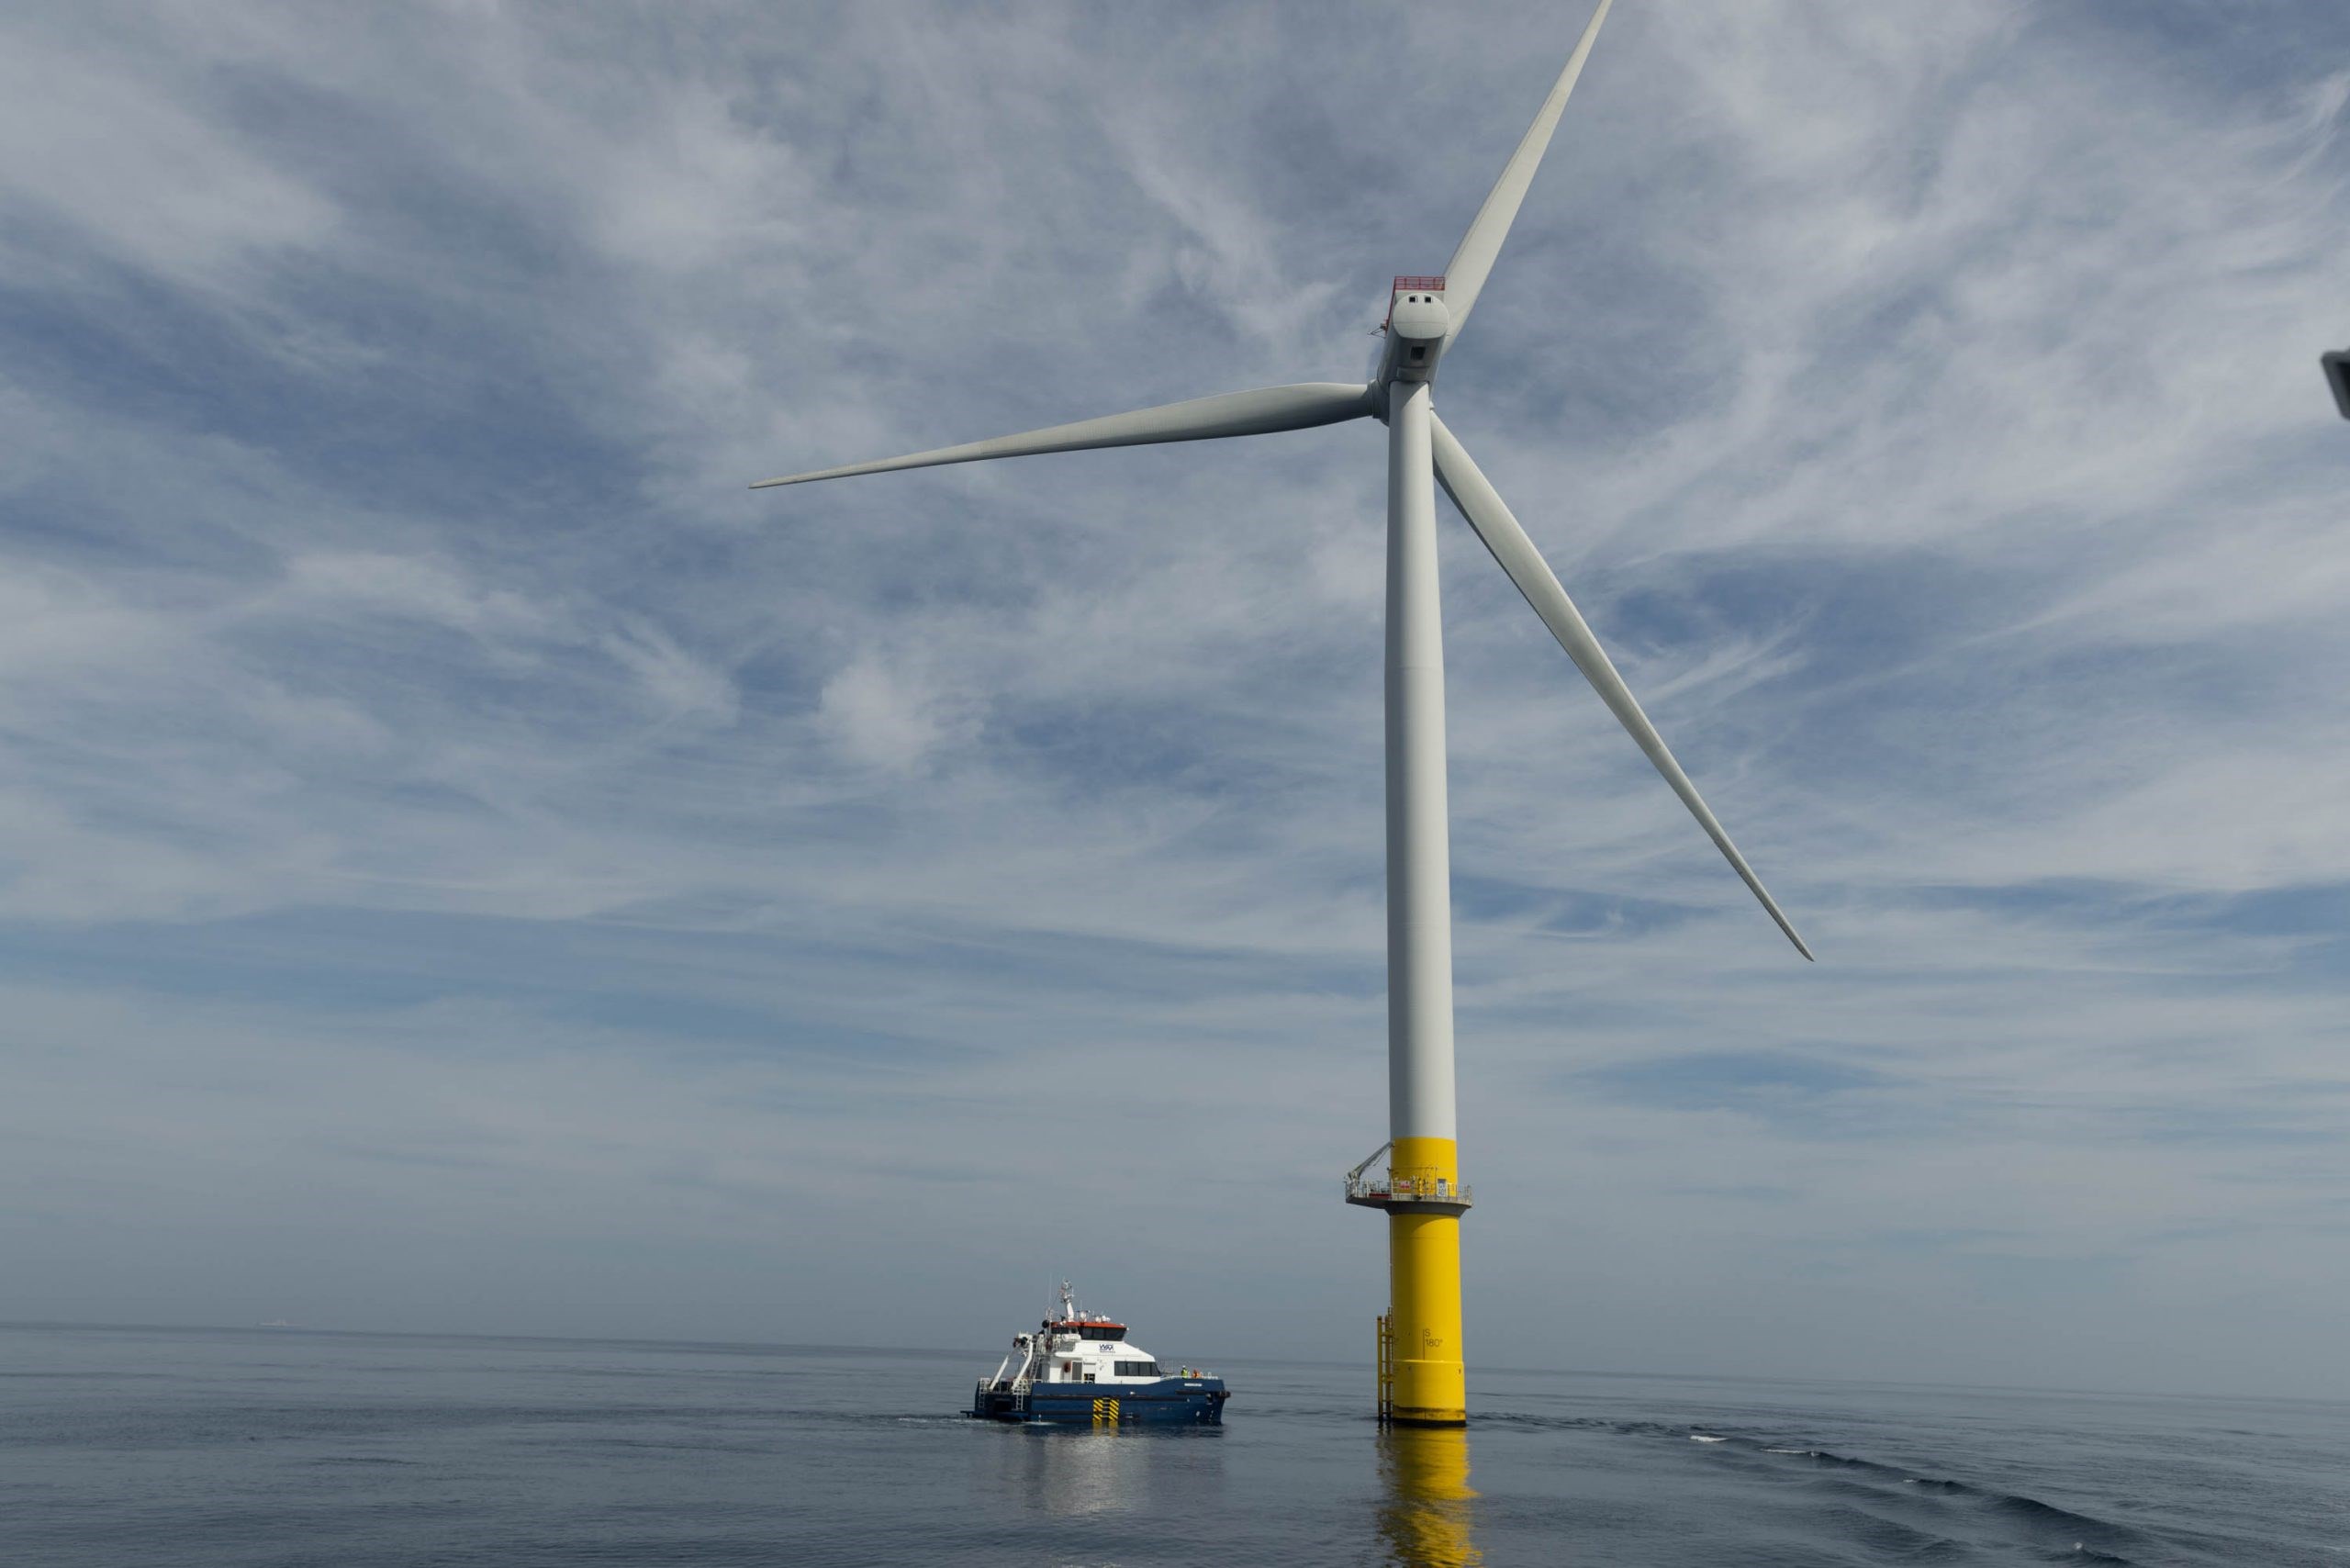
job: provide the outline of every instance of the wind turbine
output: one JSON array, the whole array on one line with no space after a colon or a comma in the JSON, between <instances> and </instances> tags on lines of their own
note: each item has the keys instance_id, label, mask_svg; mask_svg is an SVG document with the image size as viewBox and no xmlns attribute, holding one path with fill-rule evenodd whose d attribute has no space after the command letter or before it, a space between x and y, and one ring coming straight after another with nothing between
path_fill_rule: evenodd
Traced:
<instances>
[{"instance_id":1,"label":"wind turbine","mask_svg":"<svg viewBox=\"0 0 2350 1568\"><path fill-rule=\"evenodd\" d=\"M1604 0L1441 275L1395 277L1378 367L1368 384L1310 383L1235 392L901 456L758 481L754 489L949 464L1103 447L1260 435L1375 417L1388 431L1385 733L1391 1141L1348 1177L1348 1200L1389 1213L1391 1313L1382 1323L1382 1417L1405 1425L1456 1426L1466 1422L1458 1225L1471 1197L1458 1179L1443 678L1434 496L1438 482L1587 680L1797 950L1812 955L1651 724L1568 595L1504 501L1432 407L1432 386L1441 360L1467 323L1613 1ZM1391 1156L1386 1182L1361 1180L1381 1151Z\"/></svg>"}]
</instances>

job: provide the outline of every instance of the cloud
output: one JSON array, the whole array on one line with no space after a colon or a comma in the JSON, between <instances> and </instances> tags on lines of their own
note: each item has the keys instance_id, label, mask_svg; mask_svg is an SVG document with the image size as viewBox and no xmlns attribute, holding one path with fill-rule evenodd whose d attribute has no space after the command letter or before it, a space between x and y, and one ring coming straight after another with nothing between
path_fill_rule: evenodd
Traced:
<instances>
[{"instance_id":1,"label":"cloud","mask_svg":"<svg viewBox=\"0 0 2350 1568\"><path fill-rule=\"evenodd\" d=\"M920 678L896 675L878 659L862 656L844 667L824 684L817 711L842 750L856 763L901 772L917 765L946 738L949 723L942 712L942 699Z\"/></svg>"},{"instance_id":2,"label":"cloud","mask_svg":"<svg viewBox=\"0 0 2350 1568\"><path fill-rule=\"evenodd\" d=\"M19 31L0 69L0 131L18 151L7 163L0 201L13 210L11 261L53 286L74 286L70 254L121 262L177 287L206 288L229 274L326 242L335 218L334 203L272 163L266 152L222 122L220 101L191 83L161 83L131 61L38 43Z\"/></svg>"}]
</instances>

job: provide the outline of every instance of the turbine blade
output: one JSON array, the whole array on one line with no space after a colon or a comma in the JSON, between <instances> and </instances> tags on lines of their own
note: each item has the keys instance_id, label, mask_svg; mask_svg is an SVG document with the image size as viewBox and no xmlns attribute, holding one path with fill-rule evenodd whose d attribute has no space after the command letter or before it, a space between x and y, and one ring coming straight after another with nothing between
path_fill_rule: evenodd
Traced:
<instances>
[{"instance_id":1,"label":"turbine blade","mask_svg":"<svg viewBox=\"0 0 2350 1568\"><path fill-rule=\"evenodd\" d=\"M1560 582L1501 498L1442 421L1431 417L1432 446L1438 477L1460 510L1568 655L1799 953L1810 960L1812 952L1727 834L1644 712Z\"/></svg>"},{"instance_id":2,"label":"turbine blade","mask_svg":"<svg viewBox=\"0 0 2350 1568\"><path fill-rule=\"evenodd\" d=\"M1450 335L1457 336L1471 312L1509 231L1613 0L1601 0L1579 42L1530 126L1482 206L1445 270L1445 301L1451 317Z\"/></svg>"},{"instance_id":3,"label":"turbine blade","mask_svg":"<svg viewBox=\"0 0 2350 1568\"><path fill-rule=\"evenodd\" d=\"M876 473L1006 457L1093 448L1254 435L1315 427L1371 415L1370 389L1361 384L1311 383L1223 394L1151 409L1107 416L897 457L762 480L750 487L767 487Z\"/></svg>"}]
</instances>

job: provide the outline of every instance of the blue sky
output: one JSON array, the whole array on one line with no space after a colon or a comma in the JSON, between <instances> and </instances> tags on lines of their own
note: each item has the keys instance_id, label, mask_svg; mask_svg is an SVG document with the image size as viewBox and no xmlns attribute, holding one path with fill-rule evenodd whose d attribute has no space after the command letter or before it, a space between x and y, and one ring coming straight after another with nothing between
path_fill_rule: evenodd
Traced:
<instances>
[{"instance_id":1,"label":"blue sky","mask_svg":"<svg viewBox=\"0 0 2350 1568\"><path fill-rule=\"evenodd\" d=\"M1581 26L1550 6L502 7L16 6L0 30L0 1316L992 1345L1066 1272L1170 1355L1367 1353L1384 1284L1381 1226L1337 1203L1335 1177L1384 1136L1379 697L1383 467L1375 428L977 465L753 496L749 479L1245 386L1360 375L1392 274L1440 267ZM1441 409L1555 565L1693 774L1822 958L1796 961L1462 527L1444 535L1472 1363L2344 1394L2337 1313L2350 1284L2350 559L2342 538L2350 446L2314 363L2350 340L2350 14L2327 5L1623 3L1439 392Z\"/></svg>"}]
</instances>

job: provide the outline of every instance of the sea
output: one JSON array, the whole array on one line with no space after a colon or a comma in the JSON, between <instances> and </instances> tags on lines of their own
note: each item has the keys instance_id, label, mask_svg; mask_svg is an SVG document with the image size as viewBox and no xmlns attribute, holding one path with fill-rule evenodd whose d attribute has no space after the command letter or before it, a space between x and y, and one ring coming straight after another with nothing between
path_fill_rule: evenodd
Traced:
<instances>
[{"instance_id":1,"label":"sea","mask_svg":"<svg viewBox=\"0 0 2350 1568\"><path fill-rule=\"evenodd\" d=\"M1249 1361L1213 1366L1236 1390L1222 1428L1023 1429L959 1414L997 1353L790 1346L29 1325L0 1327L0 1562L10 1568L376 1568L724 1565L1575 1564L1624 1568L1887 1563L2341 1565L2350 1562L2350 1406L2341 1403L1479 1369L1471 1381L1473 1424L1464 1432L1382 1431L1372 1419L1370 1368Z\"/></svg>"}]
</instances>

